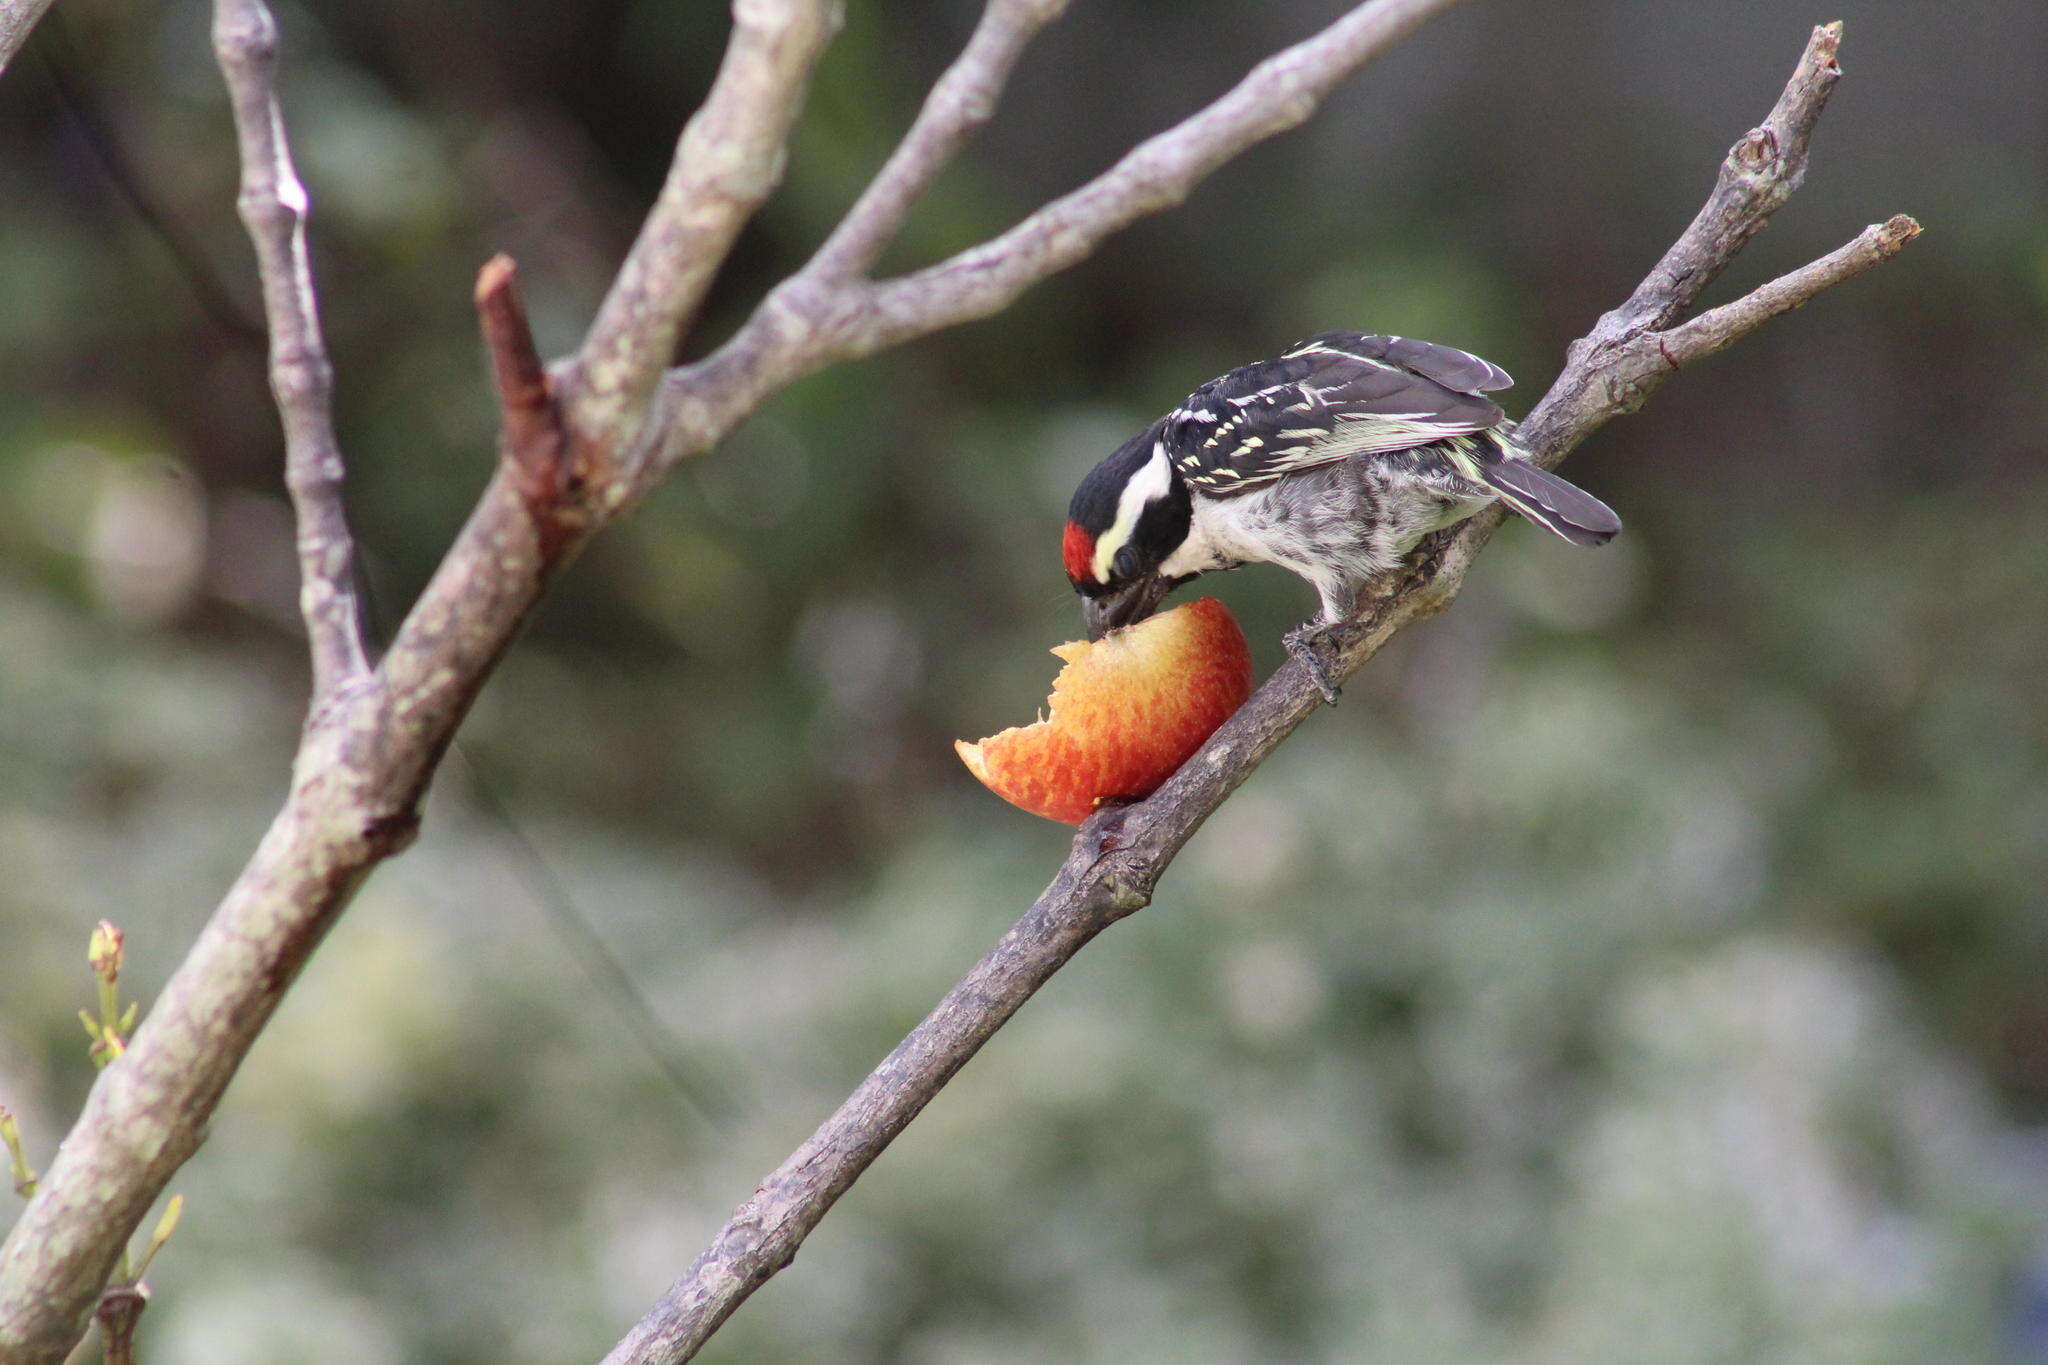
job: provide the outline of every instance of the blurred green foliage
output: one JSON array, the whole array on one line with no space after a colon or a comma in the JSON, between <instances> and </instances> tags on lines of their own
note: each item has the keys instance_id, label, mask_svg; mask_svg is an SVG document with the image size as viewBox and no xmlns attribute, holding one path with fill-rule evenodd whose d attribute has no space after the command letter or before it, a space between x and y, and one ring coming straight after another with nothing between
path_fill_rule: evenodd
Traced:
<instances>
[{"instance_id":1,"label":"blurred green foliage","mask_svg":"<svg viewBox=\"0 0 2048 1365\"><path fill-rule=\"evenodd\" d=\"M2040 1240L2048 1210L2048 704L2048 481L2046 11L1967 2L1936 28L1914 1L1501 4L1465 6L1369 70L1317 117L1002 316L797 385L585 555L486 693L413 852L377 875L305 973L177 1188L189 1199L142 1332L151 1359L188 1362L546 1361L594 1356L1038 891L1066 840L976 788L947 744L1028 716L1078 620L1052 550L1071 482L1110 445L1201 379L1325 326L1432 336L1497 357L1534 398L1569 340L1624 293L1695 209L1723 149L1768 106L1811 21L1847 18L1846 81L1820 131L1811 181L1716 296L1794 265L1894 210L1928 223L1911 252L1683 378L1573 458L1574 476L1622 510L1630 532L1597 556L1505 531L1454 610L1402 640L1205 827L1146 912L1093 946L952 1085L706 1354L721 1361L2004 1360L2048 1353ZM203 5L67 0L0 89L0 1091L43 1165L92 1076L76 1025L95 920L127 930L126 993L148 1000L256 840L282 792L304 686L275 420L245 331L255 300ZM386 624L428 574L489 468L493 419L467 303L471 270L494 249L516 254L548 349L572 346L716 61L724 20L714 4L373 4L284 7L286 104L308 187L356 519ZM1161 4L1082 4L1030 54L997 126L927 204L891 260L904 269L985 237L1227 86L1255 54L1312 29L1334 0ZM800 129L787 185L743 241L691 350L708 347L831 226L972 22L969 4L854 5ZM544 910L553 878L627 964L718 1112L679 1102ZM1268 665L1307 595L1283 574L1256 570L1220 583ZM109 151L194 258L183 265L106 172Z\"/></svg>"}]
</instances>

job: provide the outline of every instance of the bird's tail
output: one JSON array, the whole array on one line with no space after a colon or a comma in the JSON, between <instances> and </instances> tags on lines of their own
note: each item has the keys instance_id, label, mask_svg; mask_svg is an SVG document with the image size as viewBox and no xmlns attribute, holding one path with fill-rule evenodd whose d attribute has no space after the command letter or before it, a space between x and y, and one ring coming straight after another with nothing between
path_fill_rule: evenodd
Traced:
<instances>
[{"instance_id":1,"label":"bird's tail","mask_svg":"<svg viewBox=\"0 0 2048 1365\"><path fill-rule=\"evenodd\" d=\"M1621 530L1622 522L1609 506L1568 482L1522 460L1503 460L1492 465L1481 465L1481 476L1509 508L1539 526L1577 545L1603 546Z\"/></svg>"},{"instance_id":2,"label":"bird's tail","mask_svg":"<svg viewBox=\"0 0 2048 1365\"><path fill-rule=\"evenodd\" d=\"M1588 547L1604 545L1623 528L1618 515L1603 502L1566 481L1534 465L1503 441L1500 447L1481 446L1466 473L1492 488L1509 508L1526 519L1572 543Z\"/></svg>"}]
</instances>

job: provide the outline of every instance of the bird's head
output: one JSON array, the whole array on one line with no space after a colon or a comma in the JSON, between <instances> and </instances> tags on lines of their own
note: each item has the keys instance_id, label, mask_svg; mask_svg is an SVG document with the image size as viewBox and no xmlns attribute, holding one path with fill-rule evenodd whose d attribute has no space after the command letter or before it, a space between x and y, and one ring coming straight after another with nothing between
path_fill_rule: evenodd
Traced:
<instances>
[{"instance_id":1,"label":"bird's head","mask_svg":"<svg viewBox=\"0 0 2048 1365\"><path fill-rule=\"evenodd\" d=\"M1062 547L1064 567L1076 591L1082 596L1089 640L1099 639L1111 629L1142 620L1154 613L1167 593L1187 577L1166 577L1159 568L1188 537L1191 523L1191 495L1160 442L1163 424L1156 424L1106 457L1083 479L1072 499Z\"/></svg>"}]
</instances>

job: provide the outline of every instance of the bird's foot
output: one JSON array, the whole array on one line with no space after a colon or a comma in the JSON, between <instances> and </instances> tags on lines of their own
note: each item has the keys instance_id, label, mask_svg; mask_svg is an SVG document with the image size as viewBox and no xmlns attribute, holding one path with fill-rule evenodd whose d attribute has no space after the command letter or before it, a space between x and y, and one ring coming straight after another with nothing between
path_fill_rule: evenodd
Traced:
<instances>
[{"instance_id":1,"label":"bird's foot","mask_svg":"<svg viewBox=\"0 0 2048 1365\"><path fill-rule=\"evenodd\" d=\"M1334 624L1318 622L1303 625L1283 636L1283 642L1289 653L1301 663L1327 704L1336 705L1341 691L1332 679L1332 673L1339 656Z\"/></svg>"}]
</instances>

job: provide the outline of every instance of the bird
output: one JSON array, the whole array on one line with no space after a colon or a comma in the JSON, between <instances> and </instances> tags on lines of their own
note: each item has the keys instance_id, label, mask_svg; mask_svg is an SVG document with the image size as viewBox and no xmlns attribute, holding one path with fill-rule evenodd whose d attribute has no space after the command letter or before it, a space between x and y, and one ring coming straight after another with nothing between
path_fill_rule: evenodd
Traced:
<instances>
[{"instance_id":1,"label":"bird","mask_svg":"<svg viewBox=\"0 0 2048 1365\"><path fill-rule=\"evenodd\" d=\"M1404 337L1335 329L1211 380L1094 466L1073 493L1062 541L1062 566L1081 599L1089 640L1151 616L1170 592L1198 576L1257 562L1277 564L1307 581L1320 596L1321 616L1284 637L1326 700L1335 703L1331 628L1350 617L1368 584L1398 567L1424 535L1466 519L1496 500L1542 528L1580 546L1603 546L1621 530L1620 519L1605 503L1533 463L1502 409L1486 395L1513 385L1503 369L1464 350Z\"/></svg>"}]
</instances>

